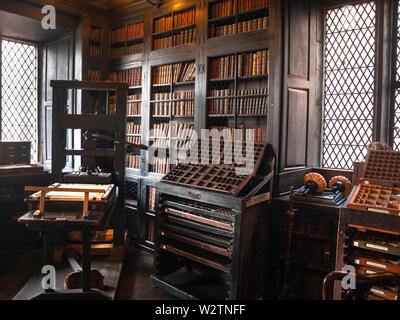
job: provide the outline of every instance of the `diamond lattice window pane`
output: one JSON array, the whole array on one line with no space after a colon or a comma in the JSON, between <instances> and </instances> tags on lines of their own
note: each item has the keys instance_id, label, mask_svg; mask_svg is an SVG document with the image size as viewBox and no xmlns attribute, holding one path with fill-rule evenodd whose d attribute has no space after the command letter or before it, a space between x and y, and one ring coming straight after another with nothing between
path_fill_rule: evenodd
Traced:
<instances>
[{"instance_id":1,"label":"diamond lattice window pane","mask_svg":"<svg viewBox=\"0 0 400 320\"><path fill-rule=\"evenodd\" d=\"M31 160L37 161L37 143L38 137L37 112L37 48L36 46L10 41L2 40L1 73L1 118L2 122L1 127L1 139L8 141L32 141Z\"/></svg>"},{"instance_id":2,"label":"diamond lattice window pane","mask_svg":"<svg viewBox=\"0 0 400 320\"><path fill-rule=\"evenodd\" d=\"M351 169L354 161L362 161L367 153L367 145L372 142L373 126L375 71L375 21L376 7L375 2L364 2L364 3L326 10L324 93L324 107L322 162L323 167Z\"/></svg>"}]
</instances>

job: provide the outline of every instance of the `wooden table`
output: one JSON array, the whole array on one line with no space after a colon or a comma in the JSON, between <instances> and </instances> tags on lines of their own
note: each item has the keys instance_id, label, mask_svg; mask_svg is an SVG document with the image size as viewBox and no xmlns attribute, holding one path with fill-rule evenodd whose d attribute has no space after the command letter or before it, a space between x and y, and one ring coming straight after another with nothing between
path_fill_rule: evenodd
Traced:
<instances>
[{"instance_id":1,"label":"wooden table","mask_svg":"<svg viewBox=\"0 0 400 320\"><path fill-rule=\"evenodd\" d=\"M73 220L57 220L53 219L47 213L45 217L34 217L35 210L30 211L17 220L20 222L26 224L29 230L42 232L44 236L44 265L53 265L53 242L54 234L60 231L82 231L82 290L60 290L58 291L48 290L36 296L34 299L74 299L78 297L81 299L106 299L107 297L98 290L91 289L91 277L90 273L91 267L91 232L94 231L104 230L108 227L109 221L117 205L117 197L115 197L112 204L106 212L94 211L90 212L88 216L84 218Z\"/></svg>"}]
</instances>

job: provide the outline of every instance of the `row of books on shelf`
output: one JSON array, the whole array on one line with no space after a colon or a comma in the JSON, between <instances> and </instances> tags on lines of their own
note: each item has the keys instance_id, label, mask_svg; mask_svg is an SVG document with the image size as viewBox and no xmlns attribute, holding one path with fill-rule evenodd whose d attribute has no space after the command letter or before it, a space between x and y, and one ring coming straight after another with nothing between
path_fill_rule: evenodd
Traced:
<instances>
[{"instance_id":1,"label":"row of books on shelf","mask_svg":"<svg viewBox=\"0 0 400 320\"><path fill-rule=\"evenodd\" d=\"M174 41L173 36L169 36L158 39L153 39L153 50L157 50L170 48L174 47Z\"/></svg>"},{"instance_id":2,"label":"row of books on shelf","mask_svg":"<svg viewBox=\"0 0 400 320\"><path fill-rule=\"evenodd\" d=\"M231 115L235 112L233 110L234 99L232 98L226 98L222 99L210 100L208 106L208 111L209 115Z\"/></svg>"},{"instance_id":3,"label":"row of books on shelf","mask_svg":"<svg viewBox=\"0 0 400 320\"><path fill-rule=\"evenodd\" d=\"M188 9L188 10L176 13L174 13L174 28L178 28L180 27L192 25L196 23L196 8L194 7L190 9Z\"/></svg>"},{"instance_id":4,"label":"row of books on shelf","mask_svg":"<svg viewBox=\"0 0 400 320\"><path fill-rule=\"evenodd\" d=\"M239 89L237 92L237 96L254 96L267 95L269 89L265 88L261 88L263 89ZM234 96L234 89L216 89L208 91L210 92L210 97L221 97L221 98L225 97Z\"/></svg>"},{"instance_id":5,"label":"row of books on shelf","mask_svg":"<svg viewBox=\"0 0 400 320\"><path fill-rule=\"evenodd\" d=\"M265 141L264 134L264 130L266 130L262 127L244 128L240 128L234 129L233 127L225 126L210 126L209 128L210 130L215 129L219 131L226 130L230 130L232 138L235 139L235 130L240 130L242 131L241 135L243 140L245 140L247 132L245 131L251 129L254 140L254 141L258 142Z\"/></svg>"},{"instance_id":6,"label":"row of books on shelf","mask_svg":"<svg viewBox=\"0 0 400 320\"><path fill-rule=\"evenodd\" d=\"M189 138L189 139L193 136L194 132L194 126L192 123L188 123L178 122L176 126L173 130L173 132L170 132L170 122L166 123L153 124L154 145L161 146L169 146L169 137L172 136L177 139L184 141Z\"/></svg>"},{"instance_id":7,"label":"row of books on shelf","mask_svg":"<svg viewBox=\"0 0 400 320\"><path fill-rule=\"evenodd\" d=\"M141 86L142 82L142 69L140 68L134 68L132 69L124 70L116 72L111 72L109 76L111 81L127 82L130 87L135 86Z\"/></svg>"},{"instance_id":8,"label":"row of books on shelf","mask_svg":"<svg viewBox=\"0 0 400 320\"><path fill-rule=\"evenodd\" d=\"M135 24L123 26L112 31L111 32L110 38L111 42L113 42L124 41L142 37L144 36L144 22L140 22Z\"/></svg>"},{"instance_id":9,"label":"row of books on shelf","mask_svg":"<svg viewBox=\"0 0 400 320\"><path fill-rule=\"evenodd\" d=\"M259 97L249 98L251 97L242 98L238 99L237 102L236 108L239 115L254 115L267 114L267 97L265 96L263 97Z\"/></svg>"},{"instance_id":10,"label":"row of books on shelf","mask_svg":"<svg viewBox=\"0 0 400 320\"><path fill-rule=\"evenodd\" d=\"M193 91L178 91L180 92L176 92L170 93L171 92L161 93L154 93L153 96L153 100L157 101L162 100L171 100L171 99L175 100L184 99L194 99L195 97L195 92Z\"/></svg>"},{"instance_id":11,"label":"row of books on shelf","mask_svg":"<svg viewBox=\"0 0 400 320\"><path fill-rule=\"evenodd\" d=\"M211 59L209 68L210 72L210 79L223 79L234 78L235 76L235 55L231 55L227 56L221 57Z\"/></svg>"},{"instance_id":12,"label":"row of books on shelf","mask_svg":"<svg viewBox=\"0 0 400 320\"><path fill-rule=\"evenodd\" d=\"M154 24L153 33L157 33L167 31L172 29L181 27L188 26L195 24L196 14L196 8L192 8L185 11L174 13L174 16L170 15L165 16L154 19Z\"/></svg>"},{"instance_id":13,"label":"row of books on shelf","mask_svg":"<svg viewBox=\"0 0 400 320\"><path fill-rule=\"evenodd\" d=\"M91 45L89 47L89 55L92 56L99 57L101 54L101 48L97 46Z\"/></svg>"},{"instance_id":14,"label":"row of books on shelf","mask_svg":"<svg viewBox=\"0 0 400 320\"><path fill-rule=\"evenodd\" d=\"M181 82L193 81L195 78L195 62L190 62L192 63L182 63L174 64L174 77L173 79L174 83Z\"/></svg>"},{"instance_id":15,"label":"row of books on shelf","mask_svg":"<svg viewBox=\"0 0 400 320\"><path fill-rule=\"evenodd\" d=\"M151 172L161 174L167 174L170 170L170 159L165 157L155 157L151 166L150 169ZM178 163L178 161L176 161L175 164L176 166Z\"/></svg>"},{"instance_id":16,"label":"row of books on shelf","mask_svg":"<svg viewBox=\"0 0 400 320\"><path fill-rule=\"evenodd\" d=\"M173 24L172 15L167 15L169 16L165 16L154 19L154 22L153 33L156 33L170 30L173 28Z\"/></svg>"},{"instance_id":17,"label":"row of books on shelf","mask_svg":"<svg viewBox=\"0 0 400 320\"><path fill-rule=\"evenodd\" d=\"M131 94L128 96L128 100L136 100L140 101L141 99L141 93L134 93L132 94Z\"/></svg>"},{"instance_id":18,"label":"row of books on shelf","mask_svg":"<svg viewBox=\"0 0 400 320\"><path fill-rule=\"evenodd\" d=\"M269 17L264 17L240 22L227 25L221 25L211 24L210 27L209 37L216 37L235 34L240 33L249 32L268 28L269 24Z\"/></svg>"},{"instance_id":19,"label":"row of books on shelf","mask_svg":"<svg viewBox=\"0 0 400 320\"><path fill-rule=\"evenodd\" d=\"M135 155L129 154L128 156L128 160L127 167L130 168L139 169L140 163L140 155Z\"/></svg>"},{"instance_id":20,"label":"row of books on shelf","mask_svg":"<svg viewBox=\"0 0 400 320\"><path fill-rule=\"evenodd\" d=\"M91 30L89 32L89 40L92 41L100 42L101 40L101 28L91 28Z\"/></svg>"},{"instance_id":21,"label":"row of books on shelf","mask_svg":"<svg viewBox=\"0 0 400 320\"><path fill-rule=\"evenodd\" d=\"M238 56L238 76L241 77L255 76L264 75L268 74L269 67L268 58L268 50L262 50L254 53L243 53Z\"/></svg>"},{"instance_id":22,"label":"row of books on shelf","mask_svg":"<svg viewBox=\"0 0 400 320\"><path fill-rule=\"evenodd\" d=\"M234 89L214 89L209 91L210 95L210 97L221 97L234 96Z\"/></svg>"},{"instance_id":23,"label":"row of books on shelf","mask_svg":"<svg viewBox=\"0 0 400 320\"><path fill-rule=\"evenodd\" d=\"M89 69L88 70L88 79L92 81L100 81L101 79L101 72L99 70Z\"/></svg>"},{"instance_id":24,"label":"row of books on shelf","mask_svg":"<svg viewBox=\"0 0 400 320\"><path fill-rule=\"evenodd\" d=\"M169 116L170 114L170 110L171 108L172 116L194 116L194 107L195 109L194 101L169 101L167 102L160 102L154 103L153 110L153 116Z\"/></svg>"},{"instance_id":25,"label":"row of books on shelf","mask_svg":"<svg viewBox=\"0 0 400 320\"><path fill-rule=\"evenodd\" d=\"M161 38L157 38L153 39L153 50L165 49L168 48L194 43L196 38L196 29L185 29L187 30L178 31L176 34L169 36Z\"/></svg>"},{"instance_id":26,"label":"row of books on shelf","mask_svg":"<svg viewBox=\"0 0 400 320\"><path fill-rule=\"evenodd\" d=\"M155 206L156 200L155 202L156 194L156 189L153 187L148 187L148 204L147 206L150 211L154 211L155 210Z\"/></svg>"},{"instance_id":27,"label":"row of books on shelf","mask_svg":"<svg viewBox=\"0 0 400 320\"><path fill-rule=\"evenodd\" d=\"M269 0L239 0L238 3L238 12L244 12L254 10L261 8L265 8L269 7Z\"/></svg>"},{"instance_id":28,"label":"row of books on shelf","mask_svg":"<svg viewBox=\"0 0 400 320\"><path fill-rule=\"evenodd\" d=\"M127 105L127 115L140 115L141 113L141 102L128 102Z\"/></svg>"},{"instance_id":29,"label":"row of books on shelf","mask_svg":"<svg viewBox=\"0 0 400 320\"><path fill-rule=\"evenodd\" d=\"M223 0L213 3L211 3L209 9L209 18L217 18L232 15L236 13L236 1L238 0Z\"/></svg>"},{"instance_id":30,"label":"row of books on shelf","mask_svg":"<svg viewBox=\"0 0 400 320\"><path fill-rule=\"evenodd\" d=\"M134 134L135 135L141 134L142 130L142 126L141 124L137 124L132 122L128 122L126 128L126 133L130 135Z\"/></svg>"},{"instance_id":31,"label":"row of books on shelf","mask_svg":"<svg viewBox=\"0 0 400 320\"><path fill-rule=\"evenodd\" d=\"M255 10L261 8L265 8L269 7L269 0L223 0L210 4L210 13L209 11L210 18L216 18L228 16L235 14L237 12L242 13L240 12L245 12Z\"/></svg>"},{"instance_id":32,"label":"row of books on shelf","mask_svg":"<svg viewBox=\"0 0 400 320\"><path fill-rule=\"evenodd\" d=\"M137 136L128 136L127 138L126 136L126 141L130 143L137 144L141 144L141 137Z\"/></svg>"},{"instance_id":33,"label":"row of books on shelf","mask_svg":"<svg viewBox=\"0 0 400 320\"><path fill-rule=\"evenodd\" d=\"M158 66L153 68L153 84L170 84L171 82L172 70L173 72L173 79L172 79L174 83L180 82L184 82L193 81L195 78L195 62L189 63L180 63L172 65L168 65Z\"/></svg>"},{"instance_id":34,"label":"row of books on shelf","mask_svg":"<svg viewBox=\"0 0 400 320\"><path fill-rule=\"evenodd\" d=\"M110 57L111 59L115 59L130 55L141 53L144 51L144 45L143 43L139 43L137 44L132 44L120 47L111 48L110 51Z\"/></svg>"}]
</instances>

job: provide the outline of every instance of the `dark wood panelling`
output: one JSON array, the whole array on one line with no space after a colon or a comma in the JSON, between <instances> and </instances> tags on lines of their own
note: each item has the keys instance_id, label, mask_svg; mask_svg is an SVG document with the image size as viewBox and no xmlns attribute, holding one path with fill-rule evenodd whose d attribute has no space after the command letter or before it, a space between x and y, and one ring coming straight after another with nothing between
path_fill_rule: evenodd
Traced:
<instances>
[{"instance_id":1,"label":"dark wood panelling","mask_svg":"<svg viewBox=\"0 0 400 320\"><path fill-rule=\"evenodd\" d=\"M283 30L282 34L283 40L283 73L281 113L280 138L279 147L280 151L278 163L280 172L319 165L319 147L320 107L316 103L317 51L317 37L316 33L318 16L317 11L318 3L314 1L301 1L287 0L282 2L283 12Z\"/></svg>"},{"instance_id":2,"label":"dark wood panelling","mask_svg":"<svg viewBox=\"0 0 400 320\"><path fill-rule=\"evenodd\" d=\"M50 86L50 81L55 79L60 80L68 80L72 78L73 63L72 57L73 51L72 40L73 42L72 36L68 36L48 44L43 47L43 70L42 79L43 83L42 90L43 94L42 95L41 108L42 112L41 135L41 140L43 143L43 161L45 164L49 164L51 157L51 138L52 126L51 124L52 120L51 116L52 112L52 89ZM72 105L71 100L67 104Z\"/></svg>"},{"instance_id":3,"label":"dark wood panelling","mask_svg":"<svg viewBox=\"0 0 400 320\"><path fill-rule=\"evenodd\" d=\"M288 72L290 76L303 78L304 79L308 79L309 71L309 67L310 27L309 23L310 15L310 1L292 1L288 10L289 12L288 20L289 28L289 43L288 47L289 51L288 53L289 57L289 67Z\"/></svg>"},{"instance_id":4,"label":"dark wood panelling","mask_svg":"<svg viewBox=\"0 0 400 320\"><path fill-rule=\"evenodd\" d=\"M307 140L308 110L308 90L288 89L288 103L286 111L288 119L286 133L287 131L286 157L286 167L297 167L306 166L307 156L306 152Z\"/></svg>"}]
</instances>

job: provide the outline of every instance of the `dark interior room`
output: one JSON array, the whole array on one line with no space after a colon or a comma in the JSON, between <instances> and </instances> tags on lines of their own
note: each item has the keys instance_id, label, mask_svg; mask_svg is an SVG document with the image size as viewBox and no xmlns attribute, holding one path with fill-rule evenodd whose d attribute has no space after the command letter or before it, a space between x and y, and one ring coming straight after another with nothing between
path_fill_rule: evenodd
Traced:
<instances>
[{"instance_id":1,"label":"dark interior room","mask_svg":"<svg viewBox=\"0 0 400 320\"><path fill-rule=\"evenodd\" d=\"M400 281L400 0L175 0L0 0L0 300L136 300L165 301L159 314L170 315L164 307L182 300L232 301L333 300L399 300ZM220 313L233 315L242 312L240 305L226 305Z\"/></svg>"}]
</instances>

